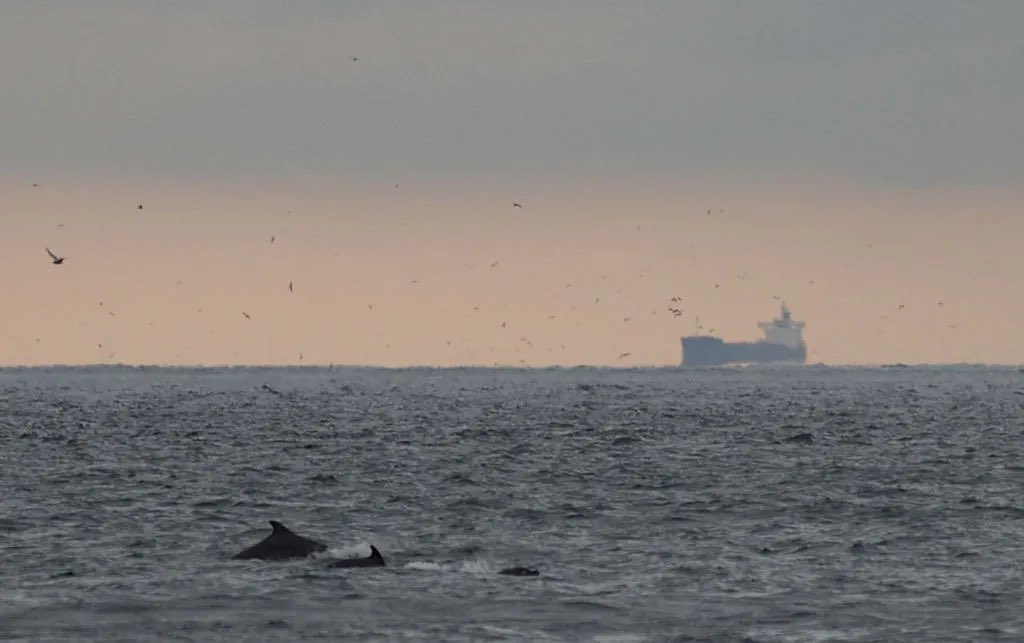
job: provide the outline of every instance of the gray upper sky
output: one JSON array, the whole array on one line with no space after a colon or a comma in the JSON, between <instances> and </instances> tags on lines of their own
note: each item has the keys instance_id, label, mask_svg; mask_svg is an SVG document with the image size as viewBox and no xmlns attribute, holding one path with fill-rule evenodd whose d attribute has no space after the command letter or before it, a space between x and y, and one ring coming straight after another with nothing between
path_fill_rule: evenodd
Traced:
<instances>
[{"instance_id":1,"label":"gray upper sky","mask_svg":"<svg viewBox=\"0 0 1024 643\"><path fill-rule=\"evenodd\" d=\"M91 0L86 2L35 0L0 4L0 172L12 177L75 174L288 178L306 176L473 178L482 175L564 177L627 176L730 177L826 176L887 185L1009 185L1024 179L1024 37L1024 2L922 0L621 2L589 0L384 2Z\"/></svg>"}]
</instances>

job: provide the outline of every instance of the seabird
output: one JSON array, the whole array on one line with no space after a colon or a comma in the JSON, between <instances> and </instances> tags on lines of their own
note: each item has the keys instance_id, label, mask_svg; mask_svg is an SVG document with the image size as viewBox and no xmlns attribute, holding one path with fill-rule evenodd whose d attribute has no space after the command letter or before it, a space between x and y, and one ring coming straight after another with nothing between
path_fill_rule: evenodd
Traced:
<instances>
[{"instance_id":1,"label":"seabird","mask_svg":"<svg viewBox=\"0 0 1024 643\"><path fill-rule=\"evenodd\" d=\"M61 265L65 261L65 257L60 257L56 255L48 248L46 248L46 252L48 253L51 258L54 265Z\"/></svg>"},{"instance_id":2,"label":"seabird","mask_svg":"<svg viewBox=\"0 0 1024 643\"><path fill-rule=\"evenodd\" d=\"M247 312L243 311L242 314L245 318L251 320L251 317Z\"/></svg>"},{"instance_id":3,"label":"seabird","mask_svg":"<svg viewBox=\"0 0 1024 643\"><path fill-rule=\"evenodd\" d=\"M521 203L515 202L512 203L513 207L521 208L523 207Z\"/></svg>"}]
</instances>

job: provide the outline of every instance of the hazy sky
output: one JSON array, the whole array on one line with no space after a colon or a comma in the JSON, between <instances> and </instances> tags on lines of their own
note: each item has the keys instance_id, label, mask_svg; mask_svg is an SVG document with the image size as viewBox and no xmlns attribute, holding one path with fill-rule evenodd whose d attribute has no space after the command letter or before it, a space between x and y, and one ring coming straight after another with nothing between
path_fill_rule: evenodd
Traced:
<instances>
[{"instance_id":1,"label":"hazy sky","mask_svg":"<svg viewBox=\"0 0 1024 643\"><path fill-rule=\"evenodd\" d=\"M671 364L679 361L679 335L692 333L698 314L705 331L736 340L757 338L756 322L775 316L780 296L806 324L811 361L831 363L948 362L1024 363L1024 215L1024 38L1024 2L934 0L623 2L589 0L384 2L230 0L218 1L0 1L0 249L7 265L0 274L2 363L299 363L420 364ZM666 311L671 296L684 297L680 320ZM44 246L68 257L63 266L50 265Z\"/></svg>"}]
</instances>

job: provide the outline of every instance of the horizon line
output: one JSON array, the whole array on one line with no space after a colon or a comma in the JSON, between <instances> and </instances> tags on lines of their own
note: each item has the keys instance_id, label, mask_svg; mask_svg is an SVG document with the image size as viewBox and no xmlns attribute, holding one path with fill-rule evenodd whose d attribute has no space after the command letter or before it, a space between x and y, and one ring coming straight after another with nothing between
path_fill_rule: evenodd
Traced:
<instances>
[{"instance_id":1,"label":"horizon line","mask_svg":"<svg viewBox=\"0 0 1024 643\"><path fill-rule=\"evenodd\" d=\"M735 370L770 368L795 369L848 368L920 368L949 367L1024 368L1024 363L952 362L921 362L831 363L818 362L801 364L787 363L763 363L690 366L663 364L618 365L614 364L556 364L548 365L490 364L433 365L423 364L413 364L398 366L342 363L312 364L262 364L258 363L190 364L118 363L63 363L41 364L0 364L0 370L69 369L96 369L101 368L207 370L240 369L308 369L319 370L346 369L381 370L451 370L464 369L487 370L554 370L591 369L614 370L678 370L682 371Z\"/></svg>"}]
</instances>

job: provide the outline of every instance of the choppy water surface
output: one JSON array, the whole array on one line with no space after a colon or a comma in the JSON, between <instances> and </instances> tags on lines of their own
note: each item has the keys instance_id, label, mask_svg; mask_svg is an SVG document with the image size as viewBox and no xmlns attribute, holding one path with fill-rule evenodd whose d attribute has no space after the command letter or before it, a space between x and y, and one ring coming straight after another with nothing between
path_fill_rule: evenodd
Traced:
<instances>
[{"instance_id":1,"label":"choppy water surface","mask_svg":"<svg viewBox=\"0 0 1024 643\"><path fill-rule=\"evenodd\" d=\"M1024 374L1015 369L963 368L918 369L522 370L229 369L13 369L0 373L0 637L82 640L292 640L302 638L380 640L793 640L1022 640L1024 633L1021 563L1024 559ZM268 535L270 518L332 546L322 557L283 563L230 560L231 555ZM326 570L327 559L365 552L377 544L389 562L384 569ZM540 578L509 578L495 572L512 564L540 568Z\"/></svg>"}]
</instances>

